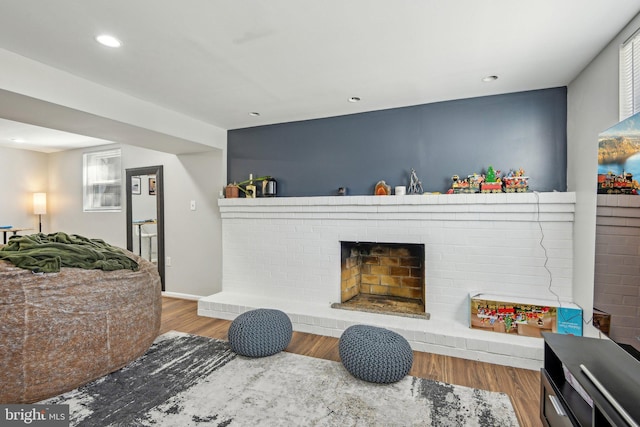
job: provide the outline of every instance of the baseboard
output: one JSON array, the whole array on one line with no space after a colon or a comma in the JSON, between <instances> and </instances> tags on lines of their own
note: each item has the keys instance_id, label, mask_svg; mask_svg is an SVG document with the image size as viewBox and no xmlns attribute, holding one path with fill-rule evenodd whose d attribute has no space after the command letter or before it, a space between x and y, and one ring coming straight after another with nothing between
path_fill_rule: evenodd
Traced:
<instances>
[{"instance_id":1,"label":"baseboard","mask_svg":"<svg viewBox=\"0 0 640 427\"><path fill-rule=\"evenodd\" d=\"M203 297L201 296L190 294L179 293L173 292L169 292L163 291L162 294L163 297L191 300L198 300Z\"/></svg>"}]
</instances>

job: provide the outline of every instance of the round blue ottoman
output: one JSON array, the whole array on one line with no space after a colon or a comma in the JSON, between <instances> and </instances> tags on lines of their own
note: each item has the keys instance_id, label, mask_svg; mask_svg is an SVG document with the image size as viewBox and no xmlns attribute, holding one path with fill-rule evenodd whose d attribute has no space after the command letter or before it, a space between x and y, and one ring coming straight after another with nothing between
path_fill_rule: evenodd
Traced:
<instances>
[{"instance_id":1,"label":"round blue ottoman","mask_svg":"<svg viewBox=\"0 0 640 427\"><path fill-rule=\"evenodd\" d=\"M399 381L406 376L412 367L413 359L413 352L407 340L397 333L383 328L364 325L355 325L346 329L341 336L339 342L339 353L342 363L348 372L357 378L370 382L379 383L391 383Z\"/></svg>"},{"instance_id":2,"label":"round blue ottoman","mask_svg":"<svg viewBox=\"0 0 640 427\"><path fill-rule=\"evenodd\" d=\"M260 357L269 356L284 350L288 345L292 337L292 324L288 316L283 311L272 309L255 309L241 314L233 320L228 331L229 342L232 350L238 354L250 357Z\"/></svg>"}]
</instances>

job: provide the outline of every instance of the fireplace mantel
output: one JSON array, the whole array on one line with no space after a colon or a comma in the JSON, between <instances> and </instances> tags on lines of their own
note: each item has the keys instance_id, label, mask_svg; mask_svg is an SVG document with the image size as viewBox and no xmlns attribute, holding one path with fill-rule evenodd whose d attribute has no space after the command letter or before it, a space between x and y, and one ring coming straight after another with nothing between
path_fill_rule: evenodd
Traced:
<instances>
[{"instance_id":1,"label":"fireplace mantel","mask_svg":"<svg viewBox=\"0 0 640 427\"><path fill-rule=\"evenodd\" d=\"M484 293L572 301L573 263L573 227L575 207L575 192L541 193L373 196L290 197L218 200L222 221L223 269L222 274L222 292L200 299L199 315L230 319L249 309L263 307L282 309L291 317L294 330L337 337L351 324L363 323L390 328L402 334L416 350L539 370L543 359L542 339L469 329L469 294ZM431 316L430 320L334 309L330 305L340 301L340 241L423 244L425 248L425 309Z\"/></svg>"},{"instance_id":2,"label":"fireplace mantel","mask_svg":"<svg viewBox=\"0 0 640 427\"><path fill-rule=\"evenodd\" d=\"M552 192L546 193L458 194L446 195L362 196L291 197L219 199L218 204L223 219L240 218L264 217L307 219L319 218L352 219L395 219L408 220L413 219L448 220L470 220L493 221L506 219L510 221L572 221L575 209L575 192Z\"/></svg>"}]
</instances>

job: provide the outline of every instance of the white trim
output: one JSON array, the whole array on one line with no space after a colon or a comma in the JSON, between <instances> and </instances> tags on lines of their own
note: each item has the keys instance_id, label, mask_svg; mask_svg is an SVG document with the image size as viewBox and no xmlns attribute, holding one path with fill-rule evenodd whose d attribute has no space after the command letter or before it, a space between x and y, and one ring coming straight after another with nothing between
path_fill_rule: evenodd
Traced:
<instances>
[{"instance_id":1,"label":"white trim","mask_svg":"<svg viewBox=\"0 0 640 427\"><path fill-rule=\"evenodd\" d=\"M195 295L191 294L180 293L174 292L169 292L163 291L162 294L163 297L182 299L189 300L194 300L196 301L202 298L202 296Z\"/></svg>"}]
</instances>

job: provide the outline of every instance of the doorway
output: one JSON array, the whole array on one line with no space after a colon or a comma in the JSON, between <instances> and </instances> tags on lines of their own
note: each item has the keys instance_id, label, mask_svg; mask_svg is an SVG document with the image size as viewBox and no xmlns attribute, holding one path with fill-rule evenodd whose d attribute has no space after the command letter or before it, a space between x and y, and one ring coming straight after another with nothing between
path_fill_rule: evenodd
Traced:
<instances>
[{"instance_id":1,"label":"doorway","mask_svg":"<svg viewBox=\"0 0 640 427\"><path fill-rule=\"evenodd\" d=\"M126 211L127 249L147 259L156 264L161 279L162 291L165 291L165 255L164 232L164 198L163 165L126 169Z\"/></svg>"}]
</instances>

